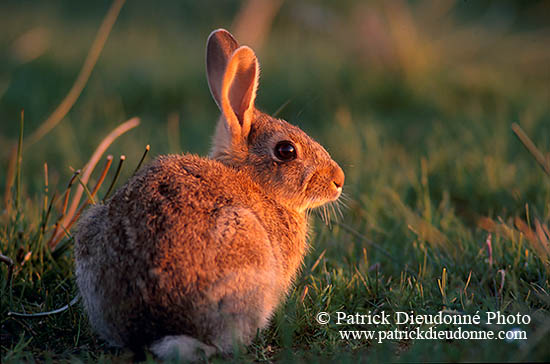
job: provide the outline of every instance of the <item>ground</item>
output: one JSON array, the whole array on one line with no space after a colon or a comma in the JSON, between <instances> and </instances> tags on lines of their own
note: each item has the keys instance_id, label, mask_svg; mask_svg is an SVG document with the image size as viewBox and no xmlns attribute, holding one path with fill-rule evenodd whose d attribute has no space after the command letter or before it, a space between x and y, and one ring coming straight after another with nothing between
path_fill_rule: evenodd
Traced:
<instances>
[{"instance_id":1,"label":"ground","mask_svg":"<svg viewBox=\"0 0 550 364\"><path fill-rule=\"evenodd\" d=\"M204 44L210 31L220 27L240 31L240 40L256 33L265 36L247 39L257 51L262 71L257 103L261 109L298 125L322 143L346 172L344 216L333 216L329 225L315 215L310 251L291 294L275 315L269 328L259 333L251 346L239 348L234 358L216 357L213 362L237 361L321 362L542 361L550 359L550 293L549 275L550 177L543 168L550 166L550 58L547 2L371 2L283 1L270 10L254 9L261 24L246 21L247 2L167 2L157 6L141 0L125 3L82 93L64 118L46 136L33 141L33 134L59 105L75 81L110 3L78 4L68 1L22 3L5 1L0 6L0 191L0 252L14 261L13 278L8 283L8 265L0 265L2 362L62 360L66 361L107 362L133 359L127 351L110 349L93 333L79 304L59 314L36 318L8 317L8 311L35 313L61 308L76 296L71 238L65 236L54 251L47 246L63 207L63 196L74 169L82 168L105 136L122 122L137 115L142 123L117 139L106 153L114 156L113 164L96 197L100 200L106 194L122 154L127 156L116 184L120 186L136 169L146 145L151 145L146 161L158 154L188 152L207 155L218 111L209 94L204 72ZM449 314L486 317L488 312L529 316L530 323L461 325L463 329L491 332L525 331L528 340L428 340L341 338L344 330L428 330L430 325L389 324L363 325L353 322L337 324L337 311L351 315L405 312L434 315L443 310ZM19 140L22 108L25 115L21 162L9 165ZM535 149L528 150L512 128L516 122L542 155L538 164ZM105 162L103 156L88 185L95 186ZM328 325L317 322L321 311L331 314ZM438 325L437 330L457 330L459 325ZM45 189L44 162L48 171L48 185ZM264 32L245 30L258 25ZM58 197L48 213L55 190Z\"/></svg>"}]
</instances>

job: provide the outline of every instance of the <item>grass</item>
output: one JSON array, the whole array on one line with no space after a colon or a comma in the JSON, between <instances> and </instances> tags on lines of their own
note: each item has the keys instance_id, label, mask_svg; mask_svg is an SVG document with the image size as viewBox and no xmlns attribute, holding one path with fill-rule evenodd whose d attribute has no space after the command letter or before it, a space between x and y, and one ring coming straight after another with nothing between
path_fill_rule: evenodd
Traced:
<instances>
[{"instance_id":1,"label":"grass","mask_svg":"<svg viewBox=\"0 0 550 364\"><path fill-rule=\"evenodd\" d=\"M346 171L345 193L350 197L344 217L328 226L315 216L310 251L292 292L276 313L269 328L260 333L249 348L239 348L234 358L214 358L212 362L241 361L322 362L544 361L549 359L550 293L549 273L550 179L543 166L550 160L550 89L548 29L544 24L544 3L450 2L448 8L430 3L343 2L338 4L283 2L264 45L257 47L262 68L258 105L268 112L275 112L319 139ZM109 2L86 10L64 1L32 4L4 3L0 12L0 144L0 191L6 189L9 151L20 145L17 181L3 198L10 197L0 216L0 252L14 261L13 279L8 283L8 265L0 264L2 362L71 361L107 362L133 359L129 352L110 349L92 331L78 304L60 314L28 319L7 316L8 311L34 313L52 310L69 303L76 294L71 239L66 235L54 251L47 244L63 211L64 194L73 169L83 168L97 146L116 125L134 116L141 117L141 125L118 139L107 149L115 161L97 192L97 200L103 198L115 176L120 155L127 156L116 185L127 179L141 160L147 143L152 147L144 162L158 154L187 151L206 155L217 114L206 85L203 68L204 42L211 29L231 26L241 4L229 1L221 7L176 1L154 9L140 1L125 4L85 89L65 118L49 133L27 148L24 139L40 127L72 87ZM497 331L518 328L527 332L528 340L386 340L341 340L339 330L372 330L364 325L317 324L318 312L410 312L433 315L441 310L471 315L495 311L532 317L529 325L475 325L462 328ZM87 183L91 195L102 173L98 168ZM393 322L373 329L392 330L398 327ZM29 41L38 55L24 49ZM25 123L20 122L20 110L25 108ZM72 190L81 185L74 179Z\"/></svg>"}]
</instances>

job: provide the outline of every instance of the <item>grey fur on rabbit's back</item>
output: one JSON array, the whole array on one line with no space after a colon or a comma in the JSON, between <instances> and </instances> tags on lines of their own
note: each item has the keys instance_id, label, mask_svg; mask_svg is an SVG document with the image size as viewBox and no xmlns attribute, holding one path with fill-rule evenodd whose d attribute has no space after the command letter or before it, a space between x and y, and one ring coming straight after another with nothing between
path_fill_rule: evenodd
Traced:
<instances>
[{"instance_id":1,"label":"grey fur on rabbit's back","mask_svg":"<svg viewBox=\"0 0 550 364\"><path fill-rule=\"evenodd\" d=\"M210 35L207 45L207 74L211 92L222 113L217 128L210 158L187 155L172 155L159 157L132 177L106 204L95 205L88 209L79 223L75 241L76 280L92 327L112 345L128 347L135 350L149 346L154 353L164 358L174 355L190 360L220 352L230 354L235 342L248 344L258 330L266 326L273 311L288 292L306 253L307 211L340 197L344 178L343 172L322 147L297 127L258 111L254 104L259 74L259 68L254 52L248 47L240 47L226 30L217 30Z\"/></svg>"}]
</instances>

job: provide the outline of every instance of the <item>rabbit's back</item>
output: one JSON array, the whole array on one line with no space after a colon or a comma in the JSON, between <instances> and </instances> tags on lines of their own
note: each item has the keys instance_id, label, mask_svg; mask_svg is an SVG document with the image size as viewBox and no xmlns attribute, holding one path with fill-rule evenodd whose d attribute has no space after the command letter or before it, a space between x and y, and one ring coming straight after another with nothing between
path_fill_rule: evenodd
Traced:
<instances>
[{"instance_id":1,"label":"rabbit's back","mask_svg":"<svg viewBox=\"0 0 550 364\"><path fill-rule=\"evenodd\" d=\"M91 207L81 221L75 249L78 282L92 323L101 334L113 344L138 346L149 343L165 335L187 334L207 340L224 319L211 314L224 315L224 310L211 310L211 306L232 302L232 294L249 303L240 307L229 307L229 311L257 311L258 321L267 321L261 312L271 312L290 284L305 250L304 216L292 213L264 194L247 174L215 161L190 155L173 155L160 157L138 173L105 204ZM255 287L247 293L247 282L255 280ZM265 290L258 296L255 290Z\"/></svg>"}]
</instances>

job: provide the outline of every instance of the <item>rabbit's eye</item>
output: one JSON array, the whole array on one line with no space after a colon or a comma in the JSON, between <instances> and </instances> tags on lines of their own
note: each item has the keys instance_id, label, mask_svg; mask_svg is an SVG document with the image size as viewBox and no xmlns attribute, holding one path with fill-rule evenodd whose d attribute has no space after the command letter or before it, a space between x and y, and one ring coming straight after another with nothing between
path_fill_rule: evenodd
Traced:
<instances>
[{"instance_id":1,"label":"rabbit's eye","mask_svg":"<svg viewBox=\"0 0 550 364\"><path fill-rule=\"evenodd\" d=\"M294 145L290 142L288 141L282 141L276 144L274 151L275 157L282 161L286 161L285 162L293 160L296 158L296 149Z\"/></svg>"}]
</instances>

